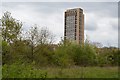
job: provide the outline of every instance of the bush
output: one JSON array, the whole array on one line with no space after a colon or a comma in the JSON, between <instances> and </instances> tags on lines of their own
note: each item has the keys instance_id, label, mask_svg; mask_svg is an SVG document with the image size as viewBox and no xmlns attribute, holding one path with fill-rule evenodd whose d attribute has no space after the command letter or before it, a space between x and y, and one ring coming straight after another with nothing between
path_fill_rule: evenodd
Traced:
<instances>
[{"instance_id":1,"label":"bush","mask_svg":"<svg viewBox=\"0 0 120 80\"><path fill-rule=\"evenodd\" d=\"M34 60L37 66L48 66L53 64L53 58L52 58L54 54L54 51L50 48L53 46L49 45L43 44L45 45L38 45L35 50L34 53L33 57L34 55Z\"/></svg>"},{"instance_id":2,"label":"bush","mask_svg":"<svg viewBox=\"0 0 120 80\"><path fill-rule=\"evenodd\" d=\"M23 64L22 65L17 63L13 63L15 64L7 65L6 64L2 66L2 74L3 78L47 78L47 72L46 72L39 70L35 69L31 63L31 65L27 65Z\"/></svg>"},{"instance_id":3,"label":"bush","mask_svg":"<svg viewBox=\"0 0 120 80\"><path fill-rule=\"evenodd\" d=\"M12 54L10 52L10 48L11 48L9 44L5 41L2 41L2 63L4 64L8 64L12 63Z\"/></svg>"},{"instance_id":4,"label":"bush","mask_svg":"<svg viewBox=\"0 0 120 80\"><path fill-rule=\"evenodd\" d=\"M69 47L64 45L59 46L55 51L55 54L53 56L53 60L54 64L58 66L65 67L72 65L72 59L70 57L71 51Z\"/></svg>"}]
</instances>

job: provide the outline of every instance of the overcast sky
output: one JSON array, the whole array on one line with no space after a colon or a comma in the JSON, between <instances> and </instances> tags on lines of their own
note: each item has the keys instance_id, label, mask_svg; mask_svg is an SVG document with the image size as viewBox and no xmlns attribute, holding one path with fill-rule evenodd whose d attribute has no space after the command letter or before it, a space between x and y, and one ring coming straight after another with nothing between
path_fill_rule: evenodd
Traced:
<instances>
[{"instance_id":1,"label":"overcast sky","mask_svg":"<svg viewBox=\"0 0 120 80\"><path fill-rule=\"evenodd\" d=\"M73 8L82 8L84 12L85 18L85 38L87 34L88 35L88 39L93 42L99 42L103 44L105 46L118 46L118 3L116 2L70 2L72 3L64 2L27 2L6 2L2 3L2 12L8 11L11 12L13 17L23 22L24 24L24 30L28 30L32 25L36 24L42 27L48 27L56 36L56 42L59 42L61 36L62 38L64 34L64 14L65 10Z\"/></svg>"},{"instance_id":2,"label":"overcast sky","mask_svg":"<svg viewBox=\"0 0 120 80\"><path fill-rule=\"evenodd\" d=\"M118 2L120 0L2 0L2 2L69 2L67 1L72 2Z\"/></svg>"}]
</instances>

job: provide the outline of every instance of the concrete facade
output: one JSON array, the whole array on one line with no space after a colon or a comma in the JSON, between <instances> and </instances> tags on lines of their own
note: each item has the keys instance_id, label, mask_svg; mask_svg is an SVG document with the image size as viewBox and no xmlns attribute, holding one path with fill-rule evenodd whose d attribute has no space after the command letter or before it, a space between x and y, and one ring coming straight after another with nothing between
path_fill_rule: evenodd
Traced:
<instances>
[{"instance_id":1,"label":"concrete facade","mask_svg":"<svg viewBox=\"0 0 120 80\"><path fill-rule=\"evenodd\" d=\"M83 10L80 8L76 8L74 9L70 9L65 11L65 21L64 19L65 24L63 25L65 25L64 32L64 38L66 41L66 39L71 41L75 41L77 44L81 44L84 43L84 17Z\"/></svg>"}]
</instances>

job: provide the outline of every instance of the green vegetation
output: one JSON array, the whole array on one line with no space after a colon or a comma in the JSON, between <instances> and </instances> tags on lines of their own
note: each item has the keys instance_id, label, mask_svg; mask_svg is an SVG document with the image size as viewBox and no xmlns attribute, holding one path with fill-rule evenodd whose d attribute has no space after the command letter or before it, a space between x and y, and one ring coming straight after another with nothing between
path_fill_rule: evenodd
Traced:
<instances>
[{"instance_id":1,"label":"green vegetation","mask_svg":"<svg viewBox=\"0 0 120 80\"><path fill-rule=\"evenodd\" d=\"M37 68L30 66L32 65L19 65L14 64L10 65L4 65L3 68L3 77L6 78L118 78L118 67L101 67L103 68L99 67L82 67L76 66L68 68L52 67L47 67L36 69Z\"/></svg>"},{"instance_id":2,"label":"green vegetation","mask_svg":"<svg viewBox=\"0 0 120 80\"><path fill-rule=\"evenodd\" d=\"M73 77L78 78L116 78L118 74L117 67L119 62L120 54L119 56L120 51L116 48L99 48L96 46L92 44L91 44L87 39L83 45L79 45L69 41L70 40L63 40L58 44L53 44L54 40L54 37L52 33L46 28L44 28L38 29L36 25L31 28L26 34L27 35L22 34L22 23L19 21L13 18L12 17L9 12L6 12L1 19L2 25L2 38L3 36L2 45L2 65L3 63L2 70L3 78L47 78L51 77L56 78L64 78L64 77L68 78Z\"/></svg>"}]
</instances>

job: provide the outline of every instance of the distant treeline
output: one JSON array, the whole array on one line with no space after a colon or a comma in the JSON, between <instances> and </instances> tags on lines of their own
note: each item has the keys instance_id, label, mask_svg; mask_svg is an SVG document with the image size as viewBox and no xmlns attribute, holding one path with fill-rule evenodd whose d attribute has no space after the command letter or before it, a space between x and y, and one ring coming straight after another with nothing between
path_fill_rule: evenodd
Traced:
<instances>
[{"instance_id":1,"label":"distant treeline","mask_svg":"<svg viewBox=\"0 0 120 80\"><path fill-rule=\"evenodd\" d=\"M20 64L33 64L37 67L52 66L68 67L77 65L78 66L118 66L120 55L120 50L119 50L116 48L109 47L107 48L98 48L97 46L90 44L88 40L87 39L83 45L79 45L71 42L68 40L61 40L59 44L54 44L53 45L55 36L46 28L37 29L39 28L36 25L32 27L31 28L29 31L24 34L22 33L22 29L23 23L18 20L17 20L12 17L10 12L5 12L1 19L2 24L2 64L5 65L9 65L17 63Z\"/></svg>"}]
</instances>

